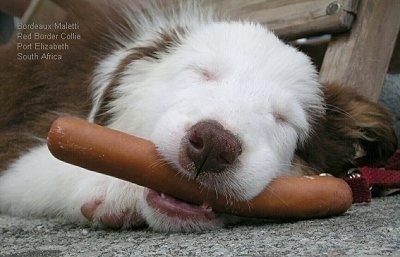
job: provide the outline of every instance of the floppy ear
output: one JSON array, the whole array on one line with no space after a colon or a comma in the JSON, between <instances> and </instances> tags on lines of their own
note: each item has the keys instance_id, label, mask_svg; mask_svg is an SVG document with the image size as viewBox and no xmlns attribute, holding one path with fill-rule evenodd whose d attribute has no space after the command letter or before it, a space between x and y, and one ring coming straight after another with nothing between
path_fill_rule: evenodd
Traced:
<instances>
[{"instance_id":1,"label":"floppy ear","mask_svg":"<svg viewBox=\"0 0 400 257\"><path fill-rule=\"evenodd\" d=\"M339 177L345 175L348 170L352 168L366 165L371 166L381 166L394 153L397 147L397 139L395 133L393 116L386 108L359 95L354 90L336 85L327 85L324 90L326 105L326 115L317 122L313 133L304 146L298 146L297 155L305 161L317 172L327 172Z\"/></svg>"},{"instance_id":2,"label":"floppy ear","mask_svg":"<svg viewBox=\"0 0 400 257\"><path fill-rule=\"evenodd\" d=\"M335 117L333 122L340 122L344 125L341 130L346 137L357 140L355 147L358 152L354 159L357 166L367 165L374 166L382 165L395 151L397 147L397 140L394 127L394 121L393 116L388 109L381 105L371 101L359 95L353 90L335 85L326 86L326 101L336 108L342 110L343 114Z\"/></svg>"},{"instance_id":3,"label":"floppy ear","mask_svg":"<svg viewBox=\"0 0 400 257\"><path fill-rule=\"evenodd\" d=\"M398 144L394 128L394 122L391 113L384 107L376 103L357 99L352 102L348 105L356 105L358 110L352 114L354 121L354 126L352 129L359 131L358 139L361 148L366 154L356 159L358 166L366 165L371 166L382 166L387 160L396 150Z\"/></svg>"}]
</instances>

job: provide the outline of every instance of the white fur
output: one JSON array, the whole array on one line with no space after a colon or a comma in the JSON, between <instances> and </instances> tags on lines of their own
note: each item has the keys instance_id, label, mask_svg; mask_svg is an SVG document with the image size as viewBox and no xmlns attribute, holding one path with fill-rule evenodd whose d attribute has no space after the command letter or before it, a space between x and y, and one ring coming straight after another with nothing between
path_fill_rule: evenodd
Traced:
<instances>
[{"instance_id":1,"label":"white fur","mask_svg":"<svg viewBox=\"0 0 400 257\"><path fill-rule=\"evenodd\" d=\"M144 59L131 63L116 92L118 97L111 105L110 111L113 117L109 126L153 141L163 157L185 175L192 176L179 163L180 142L189 128L201 120L212 119L217 121L239 138L244 152L239 157L239 163L227 173L205 175L199 179L203 185L227 195L242 199L249 199L261 192L274 177L291 172L291 162L297 142L305 139L310 131L311 113L322 112L323 104L315 70L310 61L305 55L279 41L275 35L260 25L248 22L232 22L212 21L211 15L203 15L188 8L171 20L164 16L155 16L154 20L126 17L142 29L132 41L122 40L124 47L114 50L96 69L93 84L93 108L89 118L92 122L101 102L101 97L111 78L111 74L133 46L145 45L163 28L173 28L180 25L185 25L186 34L180 36L182 41L170 54L160 54L159 60ZM101 222L100 217L107 214L122 213L127 210L137 213L152 227L159 230L202 230L220 226L223 222L219 220L199 224L188 220L172 219L161 214L149 207L143 197L143 188L126 182L71 166L54 159L44 145L32 150L18 159L0 179L0 211L22 216L37 215L61 216L72 221L85 221L80 209L82 205L95 199L102 199L103 203L96 212L94 222ZM129 216L125 222L129 224Z\"/></svg>"}]
</instances>

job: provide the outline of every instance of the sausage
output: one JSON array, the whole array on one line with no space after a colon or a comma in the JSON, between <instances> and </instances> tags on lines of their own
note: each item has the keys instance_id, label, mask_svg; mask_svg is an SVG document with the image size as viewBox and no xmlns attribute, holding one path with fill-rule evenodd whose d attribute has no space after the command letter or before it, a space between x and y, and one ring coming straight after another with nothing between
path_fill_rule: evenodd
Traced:
<instances>
[{"instance_id":1,"label":"sausage","mask_svg":"<svg viewBox=\"0 0 400 257\"><path fill-rule=\"evenodd\" d=\"M199 185L196 181L190 180L177 172L161 160L153 143L147 140L140 138L74 118L68 117L61 117L53 122L49 131L47 140L49 149L55 157L68 163L138 184L195 204L208 204L215 212L232 214L240 216L263 218L284 219L304 219L317 218L341 214L348 210L352 203L352 191L344 180L329 176L291 176L277 178L271 182L261 194L248 201L243 201L228 199Z\"/></svg>"}]
</instances>

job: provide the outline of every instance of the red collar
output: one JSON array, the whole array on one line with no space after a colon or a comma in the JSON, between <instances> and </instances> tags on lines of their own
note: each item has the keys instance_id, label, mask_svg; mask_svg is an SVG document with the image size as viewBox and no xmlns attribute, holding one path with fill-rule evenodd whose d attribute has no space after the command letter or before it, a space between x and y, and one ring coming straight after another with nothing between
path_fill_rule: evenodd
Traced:
<instances>
[{"instance_id":1,"label":"red collar","mask_svg":"<svg viewBox=\"0 0 400 257\"><path fill-rule=\"evenodd\" d=\"M377 168L375 167L360 167L353 170L349 176L344 179L349 185L352 189L353 193L353 203L358 203L371 202L373 190L400 189L400 149L398 149L394 155L389 159L386 166Z\"/></svg>"}]
</instances>

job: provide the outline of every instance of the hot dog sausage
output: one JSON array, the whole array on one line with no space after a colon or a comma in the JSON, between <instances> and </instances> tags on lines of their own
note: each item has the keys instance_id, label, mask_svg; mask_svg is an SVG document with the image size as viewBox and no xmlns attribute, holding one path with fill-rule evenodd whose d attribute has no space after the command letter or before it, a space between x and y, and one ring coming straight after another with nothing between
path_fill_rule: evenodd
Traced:
<instances>
[{"instance_id":1,"label":"hot dog sausage","mask_svg":"<svg viewBox=\"0 0 400 257\"><path fill-rule=\"evenodd\" d=\"M352 203L352 192L348 185L341 179L328 176L304 176L280 177L271 182L264 191L253 199L248 201L238 201L226 198L202 187L197 183L179 174L161 160L153 143L147 140L140 138L74 118L68 117L62 117L54 121L48 133L48 146L52 154L60 160L94 171L109 175L168 194L192 203L200 204L207 203L217 212L252 217L286 219L306 219L337 215L342 213L349 209Z\"/></svg>"}]
</instances>

